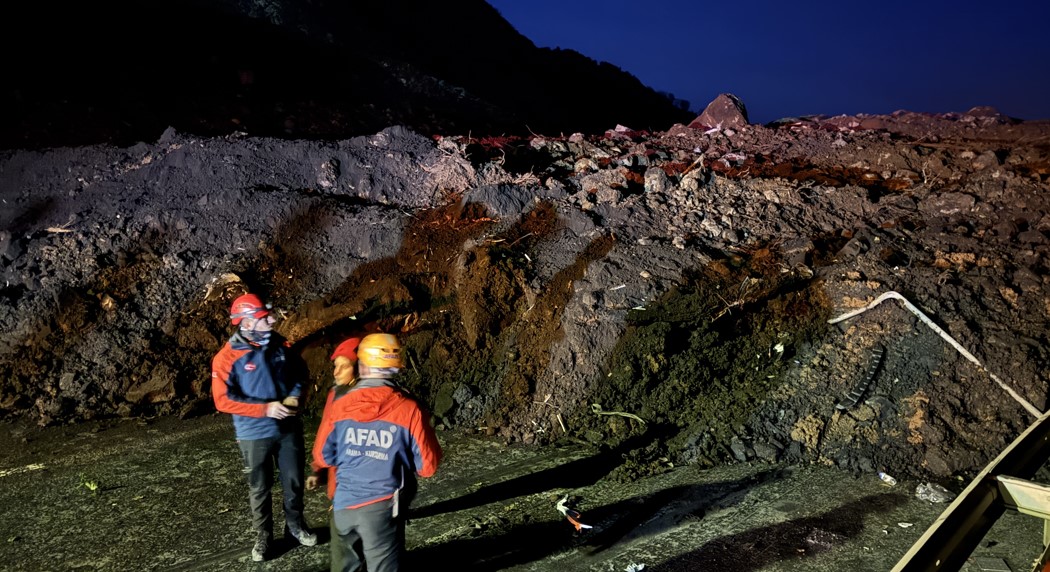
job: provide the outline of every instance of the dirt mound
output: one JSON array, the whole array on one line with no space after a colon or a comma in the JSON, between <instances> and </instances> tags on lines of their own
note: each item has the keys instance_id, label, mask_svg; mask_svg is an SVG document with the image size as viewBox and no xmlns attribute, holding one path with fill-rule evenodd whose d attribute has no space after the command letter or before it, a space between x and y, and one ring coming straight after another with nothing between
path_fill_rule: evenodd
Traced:
<instances>
[{"instance_id":1,"label":"dirt mound","mask_svg":"<svg viewBox=\"0 0 1050 572\"><path fill-rule=\"evenodd\" d=\"M740 460L820 461L855 470L950 474L980 467L1031 421L1024 401L1041 410L1046 405L1046 334L1050 311L1047 259L1050 126L975 112L971 115L808 118L769 127L695 130L681 125L657 134L620 127L599 136L505 138L424 137L402 127L331 143L244 137L200 138L169 130L154 144L69 148L0 154L0 328L0 411L50 424L117 415L192 414L210 410L208 360L229 333L226 316L230 299L248 288L276 302L283 319L278 326L312 366L310 405L318 408L330 375L327 354L348 333L382 329L399 333L408 347L404 384L431 406L443 427L531 443L570 439L612 444L639 437L649 444L631 452L624 478L686 461L709 465ZM886 291L898 291L981 362L975 365L914 314L893 300L833 326L828 319L864 306ZM989 377L995 373L1021 397L1014 399Z\"/></svg>"}]
</instances>

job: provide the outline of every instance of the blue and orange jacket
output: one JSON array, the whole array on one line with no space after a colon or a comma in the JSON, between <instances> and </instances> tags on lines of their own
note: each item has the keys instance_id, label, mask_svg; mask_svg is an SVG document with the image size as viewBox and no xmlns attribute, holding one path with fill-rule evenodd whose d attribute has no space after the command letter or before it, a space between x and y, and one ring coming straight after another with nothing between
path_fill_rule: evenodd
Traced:
<instances>
[{"instance_id":1,"label":"blue and orange jacket","mask_svg":"<svg viewBox=\"0 0 1050 572\"><path fill-rule=\"evenodd\" d=\"M323 478L327 485L326 489L327 495L330 500L334 499L336 479L335 478L335 467L326 466L324 463L319 463L316 459L311 461L311 467L314 475ZM345 386L333 386L329 391L325 405L322 414L320 425L322 428L334 408L332 406L333 401L345 395L351 387Z\"/></svg>"},{"instance_id":2,"label":"blue and orange jacket","mask_svg":"<svg viewBox=\"0 0 1050 572\"><path fill-rule=\"evenodd\" d=\"M429 415L412 399L403 394L390 381L381 379L361 379L344 395L333 398L326 407L313 449L314 467L335 467L335 491L333 504L336 509L352 509L392 498L410 477L405 471L411 471L422 477L433 476L441 460L442 450L429 420Z\"/></svg>"},{"instance_id":3,"label":"blue and orange jacket","mask_svg":"<svg viewBox=\"0 0 1050 572\"><path fill-rule=\"evenodd\" d=\"M305 373L289 350L290 344L274 332L267 346L257 346L249 343L237 332L212 359L212 378L211 389L213 400L218 411L232 414L237 440L251 440L275 437L301 428L301 422L297 416L277 420L266 416L267 403L274 401L280 401L289 396L301 396L301 382Z\"/></svg>"}]
</instances>

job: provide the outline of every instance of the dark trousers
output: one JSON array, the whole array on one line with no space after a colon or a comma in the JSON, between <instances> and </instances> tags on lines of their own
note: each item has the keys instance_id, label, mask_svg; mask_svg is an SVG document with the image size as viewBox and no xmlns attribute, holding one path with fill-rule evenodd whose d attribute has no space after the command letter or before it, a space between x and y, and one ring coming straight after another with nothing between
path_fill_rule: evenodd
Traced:
<instances>
[{"instance_id":1,"label":"dark trousers","mask_svg":"<svg viewBox=\"0 0 1050 572\"><path fill-rule=\"evenodd\" d=\"M283 492L284 510L286 525L294 530L306 527L303 515L304 457L304 440L301 431L293 431L274 438L238 441L244 464L243 470L249 484L249 503L251 508L253 527L259 532L273 536L272 490L274 482L274 464L278 469Z\"/></svg>"},{"instance_id":2,"label":"dark trousers","mask_svg":"<svg viewBox=\"0 0 1050 572\"><path fill-rule=\"evenodd\" d=\"M392 516L393 501L387 500L352 509L334 510L331 519L331 572L358 572L366 562L368 572L397 572L400 568L404 549L405 529L403 518ZM363 555L359 555L354 546L359 540Z\"/></svg>"}]
</instances>

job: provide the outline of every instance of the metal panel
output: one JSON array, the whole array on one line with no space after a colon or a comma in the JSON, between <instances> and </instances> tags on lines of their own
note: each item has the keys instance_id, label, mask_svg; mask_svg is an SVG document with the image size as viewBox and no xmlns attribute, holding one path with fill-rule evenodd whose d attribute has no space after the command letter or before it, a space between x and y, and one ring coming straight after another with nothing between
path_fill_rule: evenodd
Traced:
<instances>
[{"instance_id":1,"label":"metal panel","mask_svg":"<svg viewBox=\"0 0 1050 572\"><path fill-rule=\"evenodd\" d=\"M1021 513L1045 519L1050 519L1050 486L1045 485L1014 477L1004 475L1000 475L995 478L999 483L1004 504L1007 508L1015 510Z\"/></svg>"},{"instance_id":2,"label":"metal panel","mask_svg":"<svg viewBox=\"0 0 1050 572\"><path fill-rule=\"evenodd\" d=\"M1006 508L996 475L1004 475L1025 479L1031 478L1050 456L1050 411L1043 414L994 460L981 471L955 500L933 523L891 571L896 572L959 571L981 540Z\"/></svg>"}]
</instances>

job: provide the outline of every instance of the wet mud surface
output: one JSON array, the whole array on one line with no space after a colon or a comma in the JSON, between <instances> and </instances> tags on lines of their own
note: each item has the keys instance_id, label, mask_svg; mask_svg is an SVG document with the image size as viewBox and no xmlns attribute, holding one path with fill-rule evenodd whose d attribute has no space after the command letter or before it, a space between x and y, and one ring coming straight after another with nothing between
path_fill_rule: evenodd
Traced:
<instances>
[{"instance_id":1,"label":"wet mud surface","mask_svg":"<svg viewBox=\"0 0 1050 572\"><path fill-rule=\"evenodd\" d=\"M511 569L550 559L565 567L618 570L634 543L676 537L661 530L690 530L674 549L637 553L676 570L752 554L754 569L829 558L865 535L840 515L870 506L869 518L906 509L911 495L880 489L875 472L886 471L910 486L927 479L958 488L1026 427L1047 404L1047 334L1050 324L1050 211L1047 201L1050 126L990 114L901 115L800 121L783 125L704 130L677 125L661 133L612 130L602 135L516 138L427 137L398 126L343 142L293 141L233 135L206 139L169 130L152 143L2 152L0 161L0 414L15 434L3 468L14 506L51 506L24 536L13 519L7 546L20 558L62 557L78 566L109 566L130 543L81 563L62 546L87 524L63 520L91 510L91 530L134 531L159 567L223 561L240 545L240 482L210 401L208 361L229 334L230 300L249 289L275 303L278 327L310 365L306 411L317 416L330 378L330 349L347 335L379 330L399 334L407 357L401 381L429 407L444 438L463 444L465 457L432 483L436 507L411 525L413 551L442 559L472 545L479 568ZM820 490L851 484L864 494L711 532L704 524L756 494L804 476L820 481ZM91 426L139 422L144 434L121 437L166 461L121 465L133 449L97 449ZM606 523L592 535L566 536L550 496L579 493L580 510ZM897 299L833 324L829 319L863 309L886 292L898 292L980 364L975 364ZM566 482L499 499L501 479L527 483ZM671 511L670 521L630 520L651 499ZM58 475L59 504L30 482L38 475ZM492 463L508 461L521 454L522 466L495 473ZM200 498L209 512L202 517L179 508ZM59 543L38 554L35 543L48 532ZM169 530L195 536L168 550ZM759 551L755 529L780 540ZM470 456L480 442L500 451ZM880 559L892 548L870 541ZM171 500L141 510L149 498ZM813 526L813 538L793 535Z\"/></svg>"},{"instance_id":2,"label":"wet mud surface","mask_svg":"<svg viewBox=\"0 0 1050 572\"><path fill-rule=\"evenodd\" d=\"M626 482L617 475L620 451L577 445L543 448L504 445L496 440L440 434L448 458L435 478L423 481L407 529L410 562L415 570L439 561L467 570L552 570L622 571L632 564L645 564L645 570L697 570L715 566L732 570L888 570L945 506L914 498L915 482L903 478L892 488L869 476L853 477L829 466L740 463L712 469L681 467ZM0 518L0 554L6 570L288 570L328 570L327 499L319 491L307 495L307 517L321 537L316 548L279 543L273 559L260 564L249 561L252 536L243 480L228 417L216 414L187 421L170 418L49 429L42 432L8 424L0 466L0 499L7 508ZM973 556L1003 558L1018 570L1039 551L1041 529L1037 518L1006 515ZM563 496L581 513L580 521L593 527L578 532L554 507Z\"/></svg>"}]
</instances>

